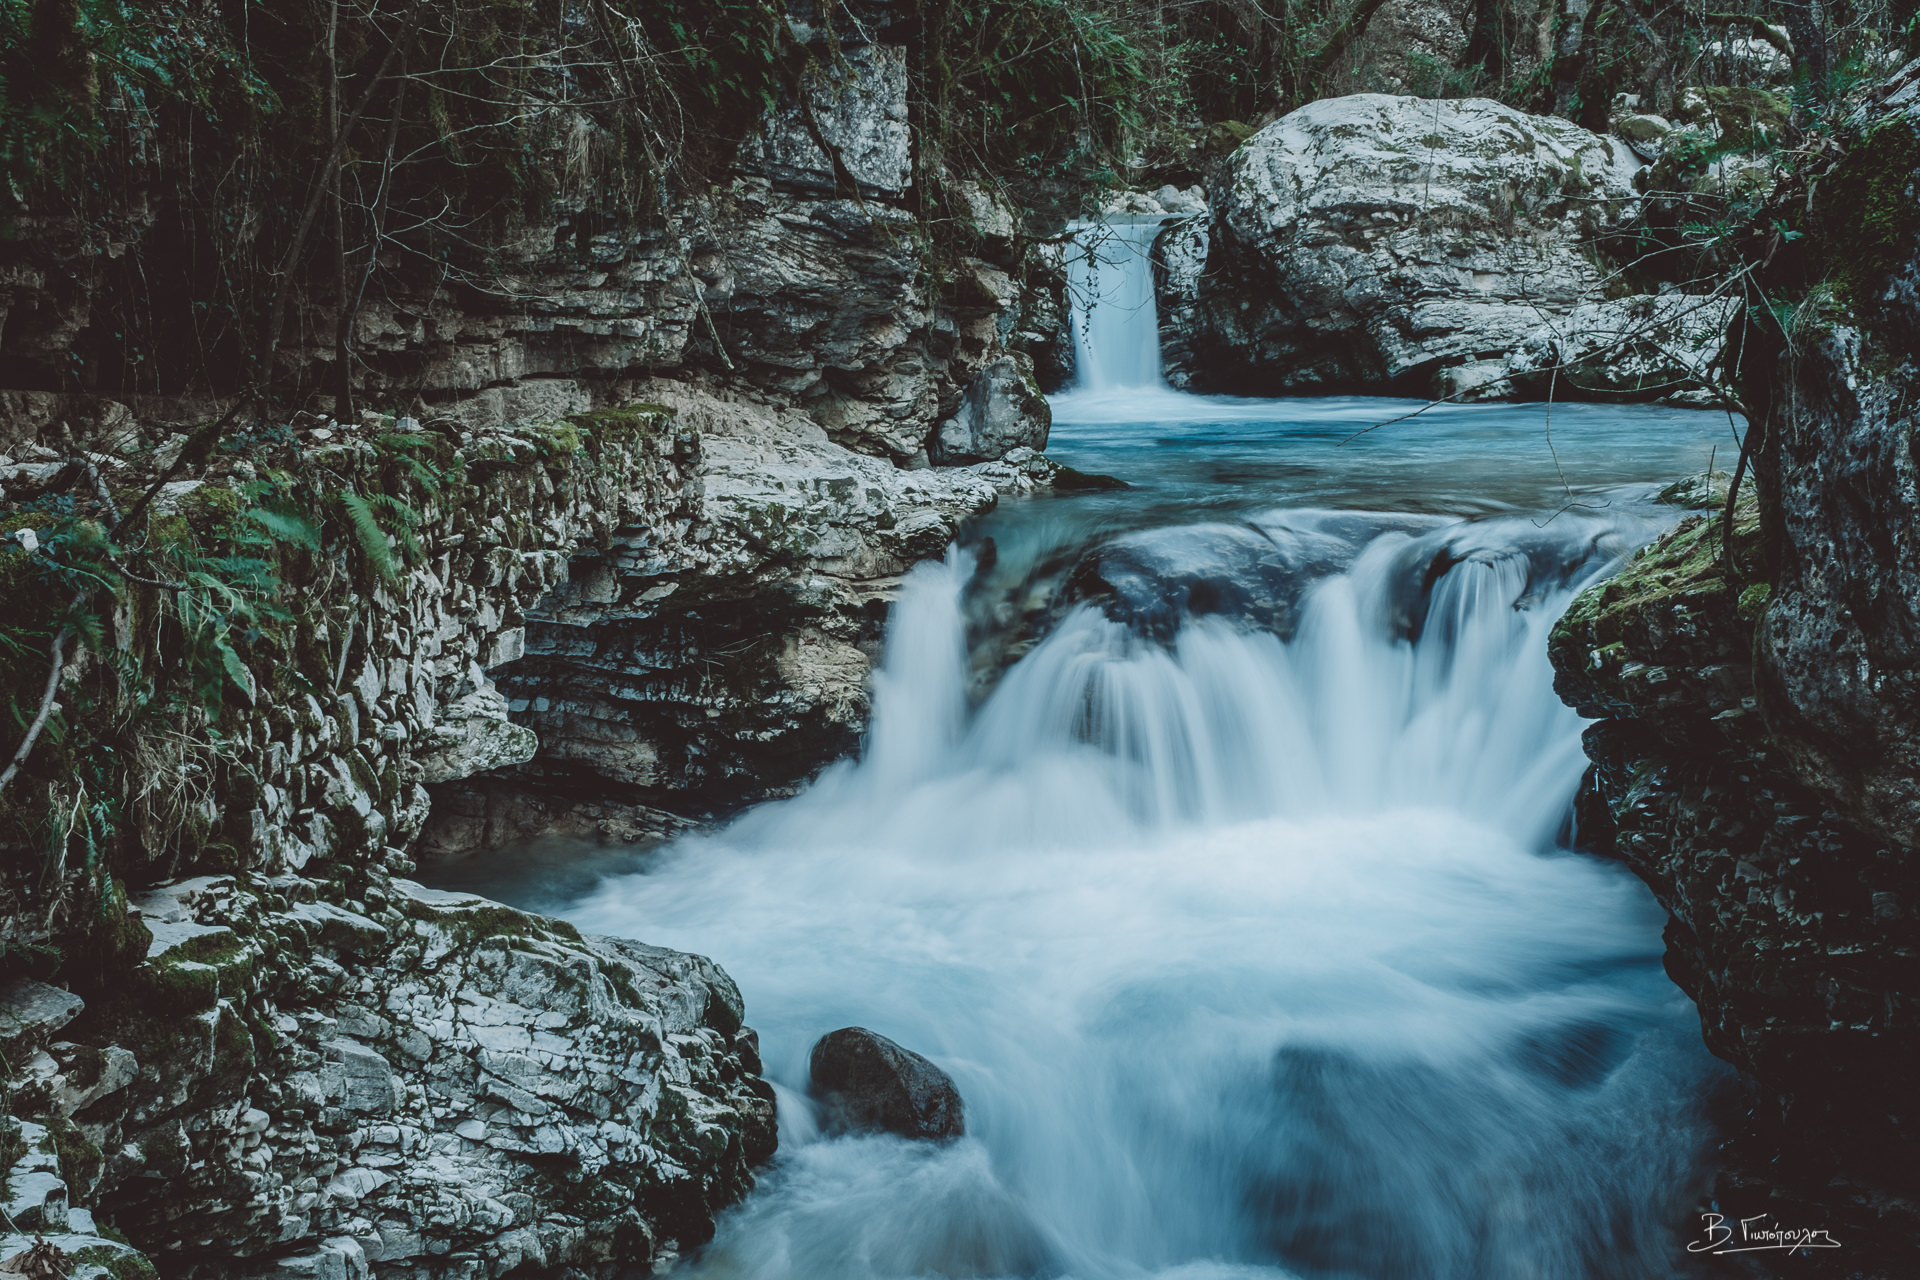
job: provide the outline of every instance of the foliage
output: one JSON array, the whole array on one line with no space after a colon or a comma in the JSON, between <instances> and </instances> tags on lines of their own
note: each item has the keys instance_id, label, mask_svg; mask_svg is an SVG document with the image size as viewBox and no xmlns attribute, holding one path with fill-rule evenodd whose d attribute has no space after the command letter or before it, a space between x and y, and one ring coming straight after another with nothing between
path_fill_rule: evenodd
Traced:
<instances>
[{"instance_id":1,"label":"foliage","mask_svg":"<svg viewBox=\"0 0 1920 1280\"><path fill-rule=\"evenodd\" d=\"M1814 208L1828 274L1858 303L1870 303L1877 286L1912 257L1920 240L1920 194L1914 187L1920 180L1920 131L1902 115L1882 121L1865 131L1829 174L1816 193Z\"/></svg>"},{"instance_id":2,"label":"foliage","mask_svg":"<svg viewBox=\"0 0 1920 1280\"><path fill-rule=\"evenodd\" d=\"M8 874L0 877L0 913L13 920L4 944L37 969L47 969L46 938L55 938L68 965L92 959L109 968L120 947L108 944L125 899L109 881L134 869L220 866L251 833L243 827L260 784L243 769L235 748L262 688L309 688L307 672L334 662L311 647L312 610L341 576L374 587L393 584L420 554L417 502L455 495L467 481L438 438L397 433L341 452L352 474L283 446L256 451L256 478L204 482L167 510L123 523L74 466L10 515L8 523L36 528L37 548L0 552L0 576L17 606L0 635L0 699L10 755L42 702L53 636L72 635L55 711L15 785L0 793L0 846L11 850ZM45 915L31 922L16 908L27 899L43 904Z\"/></svg>"}]
</instances>

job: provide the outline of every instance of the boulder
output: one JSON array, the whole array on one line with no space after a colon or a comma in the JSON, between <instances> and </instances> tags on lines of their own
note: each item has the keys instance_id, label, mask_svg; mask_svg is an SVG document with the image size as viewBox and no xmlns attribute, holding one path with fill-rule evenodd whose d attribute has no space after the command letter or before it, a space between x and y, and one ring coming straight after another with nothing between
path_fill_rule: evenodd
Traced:
<instances>
[{"instance_id":1,"label":"boulder","mask_svg":"<svg viewBox=\"0 0 1920 1280\"><path fill-rule=\"evenodd\" d=\"M1208 261L1187 343L1195 367L1180 372L1195 389L1268 393L1342 387L1427 391L1446 367L1505 355L1551 318L1604 298L1609 276L1596 260L1595 243L1635 210L1637 158L1627 146L1559 119L1533 116L1487 99L1431 100L1364 94L1313 102L1264 128L1236 153L1215 207Z\"/></svg>"},{"instance_id":2,"label":"boulder","mask_svg":"<svg viewBox=\"0 0 1920 1280\"><path fill-rule=\"evenodd\" d=\"M1044 449L1051 428L1051 412L1034 379L1031 359L1019 355L1002 357L982 368L969 384L954 415L940 423L929 441L929 457L938 465L964 465L1003 458L1016 448Z\"/></svg>"},{"instance_id":3,"label":"boulder","mask_svg":"<svg viewBox=\"0 0 1920 1280\"><path fill-rule=\"evenodd\" d=\"M1566 316L1549 320L1511 352L1504 362L1503 375L1515 390L1532 397L1644 400L1711 403L1703 385L1721 354L1728 326L1740 307L1738 298L1672 293L1661 295L1640 295L1579 306Z\"/></svg>"},{"instance_id":4,"label":"boulder","mask_svg":"<svg viewBox=\"0 0 1920 1280\"><path fill-rule=\"evenodd\" d=\"M811 1090L823 1105L825 1127L830 1131L880 1130L911 1138L943 1139L961 1136L964 1131L963 1102L950 1076L931 1061L866 1028L852 1027L832 1031L814 1045L810 1056Z\"/></svg>"},{"instance_id":5,"label":"boulder","mask_svg":"<svg viewBox=\"0 0 1920 1280\"><path fill-rule=\"evenodd\" d=\"M73 1020L84 1008L84 1002L73 993L30 979L16 979L0 987L0 1042L43 1037L57 1031Z\"/></svg>"}]
</instances>

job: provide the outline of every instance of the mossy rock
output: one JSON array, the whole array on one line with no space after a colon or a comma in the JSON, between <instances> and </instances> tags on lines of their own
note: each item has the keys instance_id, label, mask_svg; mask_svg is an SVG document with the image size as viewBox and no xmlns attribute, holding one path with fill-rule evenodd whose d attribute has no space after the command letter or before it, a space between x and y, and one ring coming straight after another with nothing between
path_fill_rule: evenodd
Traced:
<instances>
[{"instance_id":1,"label":"mossy rock","mask_svg":"<svg viewBox=\"0 0 1920 1280\"><path fill-rule=\"evenodd\" d=\"M116 1280L157 1280L158 1272L153 1263L142 1254L130 1249L117 1249L107 1245L97 1245L77 1250L69 1256L70 1274L77 1274L77 1269L90 1266L101 1268Z\"/></svg>"},{"instance_id":2,"label":"mossy rock","mask_svg":"<svg viewBox=\"0 0 1920 1280\"><path fill-rule=\"evenodd\" d=\"M59 1161L61 1178L66 1181L74 1198L81 1199L88 1196L102 1173L105 1161L101 1149L67 1117L53 1116L46 1120L49 1140Z\"/></svg>"},{"instance_id":3,"label":"mossy rock","mask_svg":"<svg viewBox=\"0 0 1920 1280\"><path fill-rule=\"evenodd\" d=\"M6 1175L27 1153L28 1147L19 1121L12 1116L0 1115L0 1179L4 1179Z\"/></svg>"},{"instance_id":4,"label":"mossy rock","mask_svg":"<svg viewBox=\"0 0 1920 1280\"><path fill-rule=\"evenodd\" d=\"M1905 115L1882 121L1864 132L1816 193L1816 217L1823 256L1835 282L1859 304L1876 295L1885 279L1911 261L1920 245L1920 201L1914 190L1920 175L1920 128Z\"/></svg>"},{"instance_id":5,"label":"mossy rock","mask_svg":"<svg viewBox=\"0 0 1920 1280\"><path fill-rule=\"evenodd\" d=\"M663 431L677 412L670 406L648 402L637 402L624 406L568 416L567 422L593 441L600 443L622 443L655 438Z\"/></svg>"}]
</instances>

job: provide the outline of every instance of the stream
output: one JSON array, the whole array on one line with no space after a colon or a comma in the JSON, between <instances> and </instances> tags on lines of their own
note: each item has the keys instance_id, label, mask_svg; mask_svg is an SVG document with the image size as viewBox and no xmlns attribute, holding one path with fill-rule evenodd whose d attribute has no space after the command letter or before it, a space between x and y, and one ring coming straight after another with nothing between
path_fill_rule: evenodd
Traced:
<instances>
[{"instance_id":1,"label":"stream","mask_svg":"<svg viewBox=\"0 0 1920 1280\"><path fill-rule=\"evenodd\" d=\"M1624 867L1578 852L1570 805L1583 770L1582 720L1554 697L1545 637L1573 595L1681 515L1653 495L1738 449L1725 414L1644 406L1422 405L1361 397L1253 401L1180 395L1160 383L1140 230L1121 226L1083 288L1079 390L1056 398L1050 457L1132 487L1006 504L908 579L890 620L868 744L793 799L756 808L718 832L484 887L597 931L714 956L741 985L780 1104L781 1150L757 1189L682 1268L692 1278L1075 1277L1081 1280L1500 1280L1687 1275L1683 1233L1712 1176L1713 1098L1726 1073L1702 1048L1696 1011L1661 970L1663 912ZM966 1099L966 1137L944 1144L820 1134L806 1096L808 1048L825 1031L864 1025L938 1061Z\"/></svg>"}]
</instances>

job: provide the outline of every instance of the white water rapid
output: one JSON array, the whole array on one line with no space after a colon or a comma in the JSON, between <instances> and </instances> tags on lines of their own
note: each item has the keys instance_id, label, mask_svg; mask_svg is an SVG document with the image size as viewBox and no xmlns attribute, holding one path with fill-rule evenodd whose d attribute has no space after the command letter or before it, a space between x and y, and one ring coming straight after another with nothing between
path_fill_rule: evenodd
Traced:
<instances>
[{"instance_id":1,"label":"white water rapid","mask_svg":"<svg viewBox=\"0 0 1920 1280\"><path fill-rule=\"evenodd\" d=\"M1680 1235L1705 1184L1713 1131L1703 1100L1719 1075L1701 1047L1696 1014L1660 969L1662 912L1624 868L1562 847L1582 763L1580 720L1553 696L1545 636L1574 593L1659 525L1643 493L1699 440L1665 418L1594 417L1604 513L1463 515L1515 508L1496 488L1394 495L1396 515L1274 500L1313 481L1247 469L1278 446L1245 424L1260 413L1283 425L1352 407L1276 404L1236 410L1220 438L1140 425L1187 485L1106 495L1031 504L908 579L890 620L868 746L797 796L670 847L563 907L580 926L715 956L739 982L780 1099L781 1151L756 1190L685 1265L692 1277L768 1280L905 1280L909 1277L1071 1277L1077 1280L1644 1280L1687 1273ZM944 1065L965 1097L967 1136L945 1144L819 1134L806 1096L808 1047L847 1024L874 1029ZM1147 324L1109 289L1081 336L1084 387L1152 385ZM1483 417L1433 420L1479 450L1509 448Z\"/></svg>"}]
</instances>

